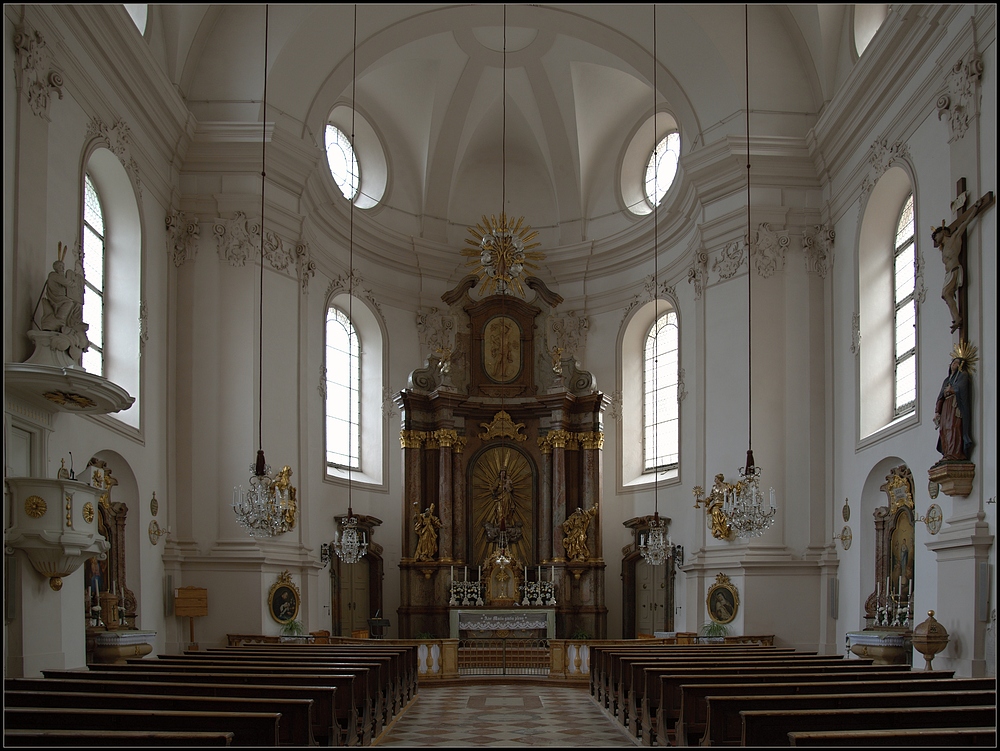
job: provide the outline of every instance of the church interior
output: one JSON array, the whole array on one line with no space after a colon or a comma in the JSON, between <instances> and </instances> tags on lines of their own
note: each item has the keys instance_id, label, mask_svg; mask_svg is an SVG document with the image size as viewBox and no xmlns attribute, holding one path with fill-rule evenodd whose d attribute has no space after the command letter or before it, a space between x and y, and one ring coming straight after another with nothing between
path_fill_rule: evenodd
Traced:
<instances>
[{"instance_id":1,"label":"church interior","mask_svg":"<svg viewBox=\"0 0 1000 751\"><path fill-rule=\"evenodd\" d=\"M241 635L273 641L341 637L419 643L429 654L470 633L522 633L570 646L611 640L744 639L846 658L883 650L890 661L923 667L914 634L929 622L946 634L932 665L965 677L996 676L996 6L992 4L783 5L515 4L5 4L4 146L4 677L229 645Z\"/></svg>"}]
</instances>

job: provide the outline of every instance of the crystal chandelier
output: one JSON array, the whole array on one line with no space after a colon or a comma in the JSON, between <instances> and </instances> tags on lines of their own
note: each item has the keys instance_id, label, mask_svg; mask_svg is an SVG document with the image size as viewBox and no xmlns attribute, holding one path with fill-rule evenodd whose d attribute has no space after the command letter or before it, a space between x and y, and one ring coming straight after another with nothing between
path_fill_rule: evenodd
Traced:
<instances>
[{"instance_id":1,"label":"crystal chandelier","mask_svg":"<svg viewBox=\"0 0 1000 751\"><path fill-rule=\"evenodd\" d=\"M764 498L760 486L761 469L755 466L752 449L752 286L753 265L751 259L755 242L751 227L751 193L749 73L749 12L747 4L745 12L746 95L747 117L746 131L747 159L747 231L746 241L748 252L748 309L747 330L748 352L747 362L748 368L748 447L746 465L739 473L741 479L727 492L723 510L734 533L744 539L760 536L773 524L776 513L773 488L770 489L768 508L764 507Z\"/></svg>"},{"instance_id":2,"label":"crystal chandelier","mask_svg":"<svg viewBox=\"0 0 1000 751\"><path fill-rule=\"evenodd\" d=\"M723 512L727 518L730 527L737 537L746 538L761 536L773 523L776 515L774 488L770 488L768 504L765 508L763 492L760 487L760 469L754 465L752 450L747 451L747 465L739 471L740 479L726 492L723 504Z\"/></svg>"},{"instance_id":3,"label":"crystal chandelier","mask_svg":"<svg viewBox=\"0 0 1000 751\"><path fill-rule=\"evenodd\" d=\"M361 560L367 553L368 545L364 531L359 528L359 519L354 514L350 505L346 516L341 518L340 523L341 530L339 534L335 532L333 541L329 546L342 562L346 564L354 564Z\"/></svg>"},{"instance_id":4,"label":"crystal chandelier","mask_svg":"<svg viewBox=\"0 0 1000 751\"><path fill-rule=\"evenodd\" d=\"M264 222L265 200L267 68L268 26L268 6L265 5L264 57L265 61L262 109L261 238L258 362L258 429L259 445L255 463L250 466L251 475L246 491L241 485L234 488L233 506L238 522L254 537L269 537L284 533L294 526L296 510L294 489L287 483L292 470L286 466L278 476L273 475L266 461L262 447L263 381L262 371L263 353L263 291L265 240Z\"/></svg>"}]
</instances>

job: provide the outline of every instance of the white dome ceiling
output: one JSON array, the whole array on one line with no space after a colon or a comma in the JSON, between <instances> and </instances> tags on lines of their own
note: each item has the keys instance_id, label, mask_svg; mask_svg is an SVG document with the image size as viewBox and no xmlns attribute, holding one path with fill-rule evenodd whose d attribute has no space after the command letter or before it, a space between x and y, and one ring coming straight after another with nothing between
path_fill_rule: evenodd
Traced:
<instances>
[{"instance_id":1,"label":"white dome ceiling","mask_svg":"<svg viewBox=\"0 0 1000 751\"><path fill-rule=\"evenodd\" d=\"M458 250L464 245L468 227L503 209L538 229L544 252L556 262L586 253L625 253L649 232L650 221L628 209L621 181L640 180L653 140L653 5L508 5L491 5L357 5L357 52L354 58L354 5L270 5L267 118L315 153L315 166L302 185L289 188L313 233L338 235L348 209L325 171L323 132L333 108L355 102L360 124L358 138L364 191L374 184L381 197L376 207L355 212L368 243L412 253L414 246ZM656 110L671 115L682 136L681 170L661 213L661 231L689 232L703 201L701 188L684 170L693 153L746 132L744 6L662 5L656 6ZM750 95L754 130L804 140L830 95L848 6L750 6ZM263 75L264 7L235 5L159 6L164 26L176 34L164 44L167 66L198 124L259 122ZM371 160L372 151L382 153L382 166ZM453 273L442 260L441 274Z\"/></svg>"}]
</instances>

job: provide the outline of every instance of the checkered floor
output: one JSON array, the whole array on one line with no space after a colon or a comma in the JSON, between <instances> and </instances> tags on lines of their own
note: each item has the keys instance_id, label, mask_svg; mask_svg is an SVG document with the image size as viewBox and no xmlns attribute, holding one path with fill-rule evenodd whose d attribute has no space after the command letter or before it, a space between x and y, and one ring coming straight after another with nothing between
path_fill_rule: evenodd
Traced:
<instances>
[{"instance_id":1,"label":"checkered floor","mask_svg":"<svg viewBox=\"0 0 1000 751\"><path fill-rule=\"evenodd\" d=\"M638 745L616 721L608 716L590 696L589 688L535 683L500 682L445 686L421 685L416 699L377 741L375 745L390 747L591 747L624 748Z\"/></svg>"}]
</instances>

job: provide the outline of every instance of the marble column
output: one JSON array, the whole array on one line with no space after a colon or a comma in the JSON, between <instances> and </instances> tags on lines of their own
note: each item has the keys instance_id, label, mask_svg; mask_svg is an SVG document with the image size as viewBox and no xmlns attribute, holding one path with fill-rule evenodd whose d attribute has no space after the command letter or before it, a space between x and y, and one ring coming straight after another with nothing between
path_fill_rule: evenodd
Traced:
<instances>
[{"instance_id":1,"label":"marble column","mask_svg":"<svg viewBox=\"0 0 1000 751\"><path fill-rule=\"evenodd\" d=\"M539 522L540 526L539 537L539 561L553 560L553 533L552 488L552 447L548 435L537 438L542 457L539 501Z\"/></svg>"},{"instance_id":2,"label":"marble column","mask_svg":"<svg viewBox=\"0 0 1000 751\"><path fill-rule=\"evenodd\" d=\"M404 452L405 479L406 485L404 491L406 500L405 507L410 512L415 508L419 509L421 500L422 470L422 449L425 435L422 431L404 430L400 434L401 446ZM402 553L402 558L412 558L416 548L417 538L411 524L404 524L404 541Z\"/></svg>"},{"instance_id":3,"label":"marble column","mask_svg":"<svg viewBox=\"0 0 1000 751\"><path fill-rule=\"evenodd\" d=\"M466 534L466 496L464 475L462 469L462 453L467 439L457 435L452 444L452 454L453 470L451 474L452 480L452 546L449 554L454 559L463 561L467 559L465 551L467 547Z\"/></svg>"},{"instance_id":4,"label":"marble column","mask_svg":"<svg viewBox=\"0 0 1000 751\"><path fill-rule=\"evenodd\" d=\"M439 537L438 560L452 560L453 532L452 522L453 516L453 454L452 447L457 436L456 431L449 429L439 429L435 434L439 446L438 499L438 516L442 523Z\"/></svg>"},{"instance_id":5,"label":"marble column","mask_svg":"<svg viewBox=\"0 0 1000 751\"><path fill-rule=\"evenodd\" d=\"M582 508L589 509L601 502L601 452L603 445L603 432L586 432L579 435L582 452L581 482ZM593 535L593 545L590 551L593 557L603 558L601 515L600 511L591 524L591 528Z\"/></svg>"},{"instance_id":6,"label":"marble column","mask_svg":"<svg viewBox=\"0 0 1000 751\"><path fill-rule=\"evenodd\" d=\"M563 543L562 523L566 518L566 467L565 458L566 446L570 436L566 430L555 430L548 434L552 447L552 511L553 559L558 560L565 560L565 549Z\"/></svg>"}]
</instances>

